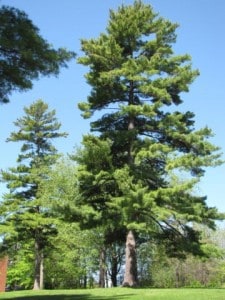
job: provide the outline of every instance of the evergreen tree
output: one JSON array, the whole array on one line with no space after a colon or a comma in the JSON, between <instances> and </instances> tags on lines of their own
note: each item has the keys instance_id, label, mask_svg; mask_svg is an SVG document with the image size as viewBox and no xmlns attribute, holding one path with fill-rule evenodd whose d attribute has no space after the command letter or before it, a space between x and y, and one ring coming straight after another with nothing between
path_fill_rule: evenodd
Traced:
<instances>
[{"instance_id":1,"label":"evergreen tree","mask_svg":"<svg viewBox=\"0 0 225 300\"><path fill-rule=\"evenodd\" d=\"M38 100L28 107L24 107L25 116L19 119L14 123L18 131L12 132L8 140L14 142L23 142L20 153L17 160L17 166L1 172L2 181L6 183L9 191L5 196L0 206L1 216L1 232L3 235L5 247L9 248L17 242L21 243L30 241L34 248L35 271L34 272L34 289L39 289L43 287L43 264L44 250L50 241L50 237L56 234L56 229L55 220L51 218L43 200L39 186L42 181L48 179L47 174L49 169L56 161L58 157L57 151L52 143L52 139L66 137L67 134L59 131L61 125L57 120L54 110L48 112L48 105L41 100Z\"/></svg>"},{"instance_id":2,"label":"evergreen tree","mask_svg":"<svg viewBox=\"0 0 225 300\"><path fill-rule=\"evenodd\" d=\"M99 118L91 123L91 129L99 135L98 140L110 141L110 152L97 158L91 156L82 162L83 174L80 186L80 195L84 197L81 202L93 220L110 221L117 212L119 220L118 225L123 224L127 230L126 265L124 285L133 286L137 284L137 265L135 239L139 232L149 232L154 238L166 240L167 254L182 255L187 251L200 253L198 232L192 227L192 222L202 223L214 228L214 220L224 217L215 209L207 206L205 197L193 195L193 189L203 175L205 167L214 166L221 164L219 150L207 140L213 135L209 128L194 130L194 113L177 111L176 107L182 104L182 94L189 91L189 86L200 72L192 69L190 55L175 55L171 46L176 42L176 29L178 25L160 17L153 11L151 6L135 0L133 5L119 7L117 11L110 11L110 17L106 32L95 39L81 41L84 56L79 58L78 62L91 68L85 77L93 89L86 102L78 104L85 118L90 117L100 110ZM95 168L96 161L101 157L102 171ZM112 164L108 164L109 156Z\"/></svg>"},{"instance_id":3,"label":"evergreen tree","mask_svg":"<svg viewBox=\"0 0 225 300\"><path fill-rule=\"evenodd\" d=\"M126 226L124 226L120 206L116 203L115 199L121 194L114 177L114 173L115 169L113 165L111 151L111 144L110 140L102 140L92 135L87 135L83 137L82 146L74 155L70 156L78 163L77 176L78 183L77 187L79 196L76 202L77 211L79 214L73 211L73 215L78 219L82 229L99 227L102 233L103 243L99 255L100 260L99 264L100 268L99 273L99 287L105 287L107 268L110 268L107 265L111 264L110 274L113 286L117 286L117 270L116 255L114 262L112 257L110 259L110 249L117 249L126 236ZM114 263L114 270L112 265Z\"/></svg>"},{"instance_id":4,"label":"evergreen tree","mask_svg":"<svg viewBox=\"0 0 225 300\"><path fill-rule=\"evenodd\" d=\"M66 63L72 58L74 57L74 53L61 48L56 50L43 39L39 33L39 30L32 22L24 12L12 7L2 6L0 9L0 58L0 102L8 102L10 93L15 90L24 91L32 88L32 79L38 79L41 74L45 76L53 74L56 75L59 73L60 67L67 67Z\"/></svg>"}]
</instances>

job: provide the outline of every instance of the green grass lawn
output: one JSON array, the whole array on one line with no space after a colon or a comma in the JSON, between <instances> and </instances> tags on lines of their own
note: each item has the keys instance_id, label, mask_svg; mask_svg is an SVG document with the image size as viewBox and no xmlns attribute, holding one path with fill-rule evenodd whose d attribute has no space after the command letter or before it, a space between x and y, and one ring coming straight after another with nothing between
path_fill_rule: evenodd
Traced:
<instances>
[{"instance_id":1,"label":"green grass lawn","mask_svg":"<svg viewBox=\"0 0 225 300\"><path fill-rule=\"evenodd\" d=\"M225 299L225 289L158 289L140 289L118 288L109 288L107 289L98 289L76 290L45 290L37 292L35 291L24 291L10 292L0 293L0 299L34 300L100 300L167 300L221 300Z\"/></svg>"}]
</instances>

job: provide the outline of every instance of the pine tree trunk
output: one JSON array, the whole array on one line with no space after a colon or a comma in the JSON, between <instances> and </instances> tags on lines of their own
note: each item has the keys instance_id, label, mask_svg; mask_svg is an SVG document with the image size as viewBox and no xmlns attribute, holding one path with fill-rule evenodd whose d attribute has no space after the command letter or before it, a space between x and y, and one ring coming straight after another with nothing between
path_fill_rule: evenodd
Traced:
<instances>
[{"instance_id":1,"label":"pine tree trunk","mask_svg":"<svg viewBox=\"0 0 225 300\"><path fill-rule=\"evenodd\" d=\"M44 289L44 260L43 251L41 251L41 252L40 256L41 255L40 270L40 288L41 290Z\"/></svg>"},{"instance_id":2,"label":"pine tree trunk","mask_svg":"<svg viewBox=\"0 0 225 300\"><path fill-rule=\"evenodd\" d=\"M136 244L134 235L133 231L130 230L127 235L126 243L125 258L125 271L124 280L122 285L124 286L133 287L137 285L137 265L136 248ZM130 137L128 153L128 161L129 165L133 165L132 147L133 149L133 139L132 134ZM129 105L132 105L134 102L134 86L133 81L130 81L129 101ZM128 127L128 131L132 131L135 127L135 121L134 117L130 115L129 118Z\"/></svg>"},{"instance_id":3,"label":"pine tree trunk","mask_svg":"<svg viewBox=\"0 0 225 300\"><path fill-rule=\"evenodd\" d=\"M127 235L126 245L125 262L125 273L124 277L123 286L125 286L132 287L137 286L137 266L136 247L135 238L133 232L130 230Z\"/></svg>"},{"instance_id":4,"label":"pine tree trunk","mask_svg":"<svg viewBox=\"0 0 225 300\"><path fill-rule=\"evenodd\" d=\"M100 254L100 263L99 278L99 287L104 288L105 286L105 278L106 280L105 275L106 275L105 264L105 249L101 249Z\"/></svg>"},{"instance_id":5,"label":"pine tree trunk","mask_svg":"<svg viewBox=\"0 0 225 300\"><path fill-rule=\"evenodd\" d=\"M118 261L116 255L113 255L112 260L111 273L111 277L112 285L113 287L117 287L117 282L118 266Z\"/></svg>"},{"instance_id":6,"label":"pine tree trunk","mask_svg":"<svg viewBox=\"0 0 225 300\"><path fill-rule=\"evenodd\" d=\"M42 250L38 241L35 241L35 260L34 281L33 290L38 290L43 289L43 255Z\"/></svg>"},{"instance_id":7,"label":"pine tree trunk","mask_svg":"<svg viewBox=\"0 0 225 300\"><path fill-rule=\"evenodd\" d=\"M87 275L84 275L83 284L83 288L86 289L87 287Z\"/></svg>"}]
</instances>

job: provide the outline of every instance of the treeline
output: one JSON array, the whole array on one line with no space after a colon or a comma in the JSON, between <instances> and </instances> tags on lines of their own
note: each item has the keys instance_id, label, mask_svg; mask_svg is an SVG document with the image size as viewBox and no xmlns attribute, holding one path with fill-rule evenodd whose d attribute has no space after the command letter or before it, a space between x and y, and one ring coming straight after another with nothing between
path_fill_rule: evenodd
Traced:
<instances>
[{"instance_id":1,"label":"treeline","mask_svg":"<svg viewBox=\"0 0 225 300\"><path fill-rule=\"evenodd\" d=\"M224 287L225 279L224 272L225 268L224 255L224 248L220 248L219 240L223 240L225 232L221 229L217 229L216 233L212 231L207 231L207 238L210 251L207 257L195 257L189 254L186 259L178 258L172 258L167 256L165 247L146 242L140 244L137 248L139 263L138 268L139 286L144 287L164 288L193 287ZM54 246L45 250L44 287L49 289L99 288L99 259L101 250L104 245L101 233L96 230L85 231L81 231L76 224L62 224L59 229L58 235L55 239ZM33 261L34 257L32 244L18 245L11 251L10 257L10 261L8 269L7 284L10 289L31 289L33 286L34 266ZM111 245L110 249L104 248L106 253L104 269L105 282L104 287L112 287L112 273L113 261L117 260L117 273L115 285L120 286L122 282L124 261L124 245L119 246Z\"/></svg>"},{"instance_id":2,"label":"treeline","mask_svg":"<svg viewBox=\"0 0 225 300\"><path fill-rule=\"evenodd\" d=\"M190 55L175 55L172 47L176 40L176 24L160 17L153 10L151 6L135 0L133 5L119 7L117 11L111 11L108 25L105 32L95 39L80 41L84 56L78 58L77 62L90 68L85 78L92 89L86 101L78 104L84 118L92 118L90 134L84 135L80 147L62 161L54 145L54 139L67 137L67 133L62 132L54 110L49 110L48 104L40 99L24 109L24 115L15 121L16 130L9 136L8 141L22 143L16 166L1 171L1 181L6 183L8 190L0 203L0 231L2 238L1 250L3 255L9 254L10 260L8 280L11 286L37 289L52 288L94 287L97 283L100 287L121 285L132 287L139 285L164 286L222 285L223 251L212 241L213 233L206 235L207 230L216 230L216 220L224 220L224 215L215 208L207 205L207 198L196 193L195 189L208 167L218 166L222 163L220 149L209 141L213 132L207 127L196 130L194 126L194 113L177 109L183 102L182 97L198 74L198 70L192 70ZM59 67L74 57L74 53L51 49L41 40L40 47L46 47L47 59L54 62L43 74L57 73ZM28 85L2 85L2 102L6 102L8 94L15 88L25 89L31 87L29 79L37 78L42 69L41 65L34 74L28 72ZM23 54L17 65L25 71L24 58L32 56L32 50L28 54L25 47L15 50ZM4 8L3 15L12 13L14 18L27 18L17 11ZM12 65L11 56L5 56L6 64ZM32 36L38 34L37 28L32 28ZM6 82L16 79L5 76ZM16 33L16 39L22 34L23 30ZM7 42L5 46L15 48Z\"/></svg>"},{"instance_id":3,"label":"treeline","mask_svg":"<svg viewBox=\"0 0 225 300\"><path fill-rule=\"evenodd\" d=\"M81 195L79 190L80 186L80 166L76 161L83 149L78 149L67 157L61 157L51 143L52 139L66 137L66 133L59 132L60 124L57 120L54 111L49 111L48 105L39 99L29 107L24 107L25 115L14 123L19 130L11 133L9 141L18 142L23 142L18 158L18 165L6 171L2 171L2 179L6 182L10 192L5 194L0 206L1 214L1 229L4 237L1 248L3 254L9 255L9 262L7 284L12 289L22 288L29 289L33 287L54 289L61 288L92 288L98 286L104 287L121 285L123 281L125 261L125 254L124 241L127 234L120 229L112 228L110 220L106 227L105 222L100 226L99 220L89 216L94 213L88 205L80 207ZM137 234L136 247L138 261L137 266L137 277L139 286L166 287L197 286L214 286L219 287L224 284L224 247L223 242L225 233L223 229L218 229L214 232L206 227L194 224L195 229L200 235L201 251L194 256L178 249L173 254L167 244L167 240L156 238L147 229ZM92 159L87 162L93 165L98 158L96 154L97 150L92 144L91 151L95 150ZM105 148L103 153L99 153L101 158L106 163L108 154ZM90 186L93 190L96 186ZM90 219L92 223L90 230Z\"/></svg>"}]
</instances>

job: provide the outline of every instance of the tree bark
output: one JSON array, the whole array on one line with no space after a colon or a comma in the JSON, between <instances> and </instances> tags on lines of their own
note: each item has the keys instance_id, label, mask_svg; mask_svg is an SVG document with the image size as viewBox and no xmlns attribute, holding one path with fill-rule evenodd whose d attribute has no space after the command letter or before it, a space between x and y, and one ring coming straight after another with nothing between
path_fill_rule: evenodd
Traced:
<instances>
[{"instance_id":1,"label":"tree bark","mask_svg":"<svg viewBox=\"0 0 225 300\"><path fill-rule=\"evenodd\" d=\"M105 261L106 257L105 253L105 249L101 249L100 252L100 262L99 279L99 287L103 288L105 287L106 273Z\"/></svg>"},{"instance_id":2,"label":"tree bark","mask_svg":"<svg viewBox=\"0 0 225 300\"><path fill-rule=\"evenodd\" d=\"M44 257L42 249L40 255L41 255L40 270L40 288L41 290L44 289Z\"/></svg>"},{"instance_id":3,"label":"tree bark","mask_svg":"<svg viewBox=\"0 0 225 300\"><path fill-rule=\"evenodd\" d=\"M124 280L122 285L125 286L132 287L137 286L138 279L137 278L137 265L136 248L136 244L135 240L134 233L130 230L127 235L126 245L125 262L125 271Z\"/></svg>"},{"instance_id":4,"label":"tree bark","mask_svg":"<svg viewBox=\"0 0 225 300\"><path fill-rule=\"evenodd\" d=\"M113 254L112 256L111 269L111 277L112 285L113 287L117 287L117 282L118 266L118 259L116 255L117 254Z\"/></svg>"},{"instance_id":5,"label":"tree bark","mask_svg":"<svg viewBox=\"0 0 225 300\"><path fill-rule=\"evenodd\" d=\"M35 240L35 264L34 277L34 281L33 290L38 290L43 289L44 280L43 277L44 273L43 268L43 255L41 247L37 240L36 242Z\"/></svg>"}]
</instances>

